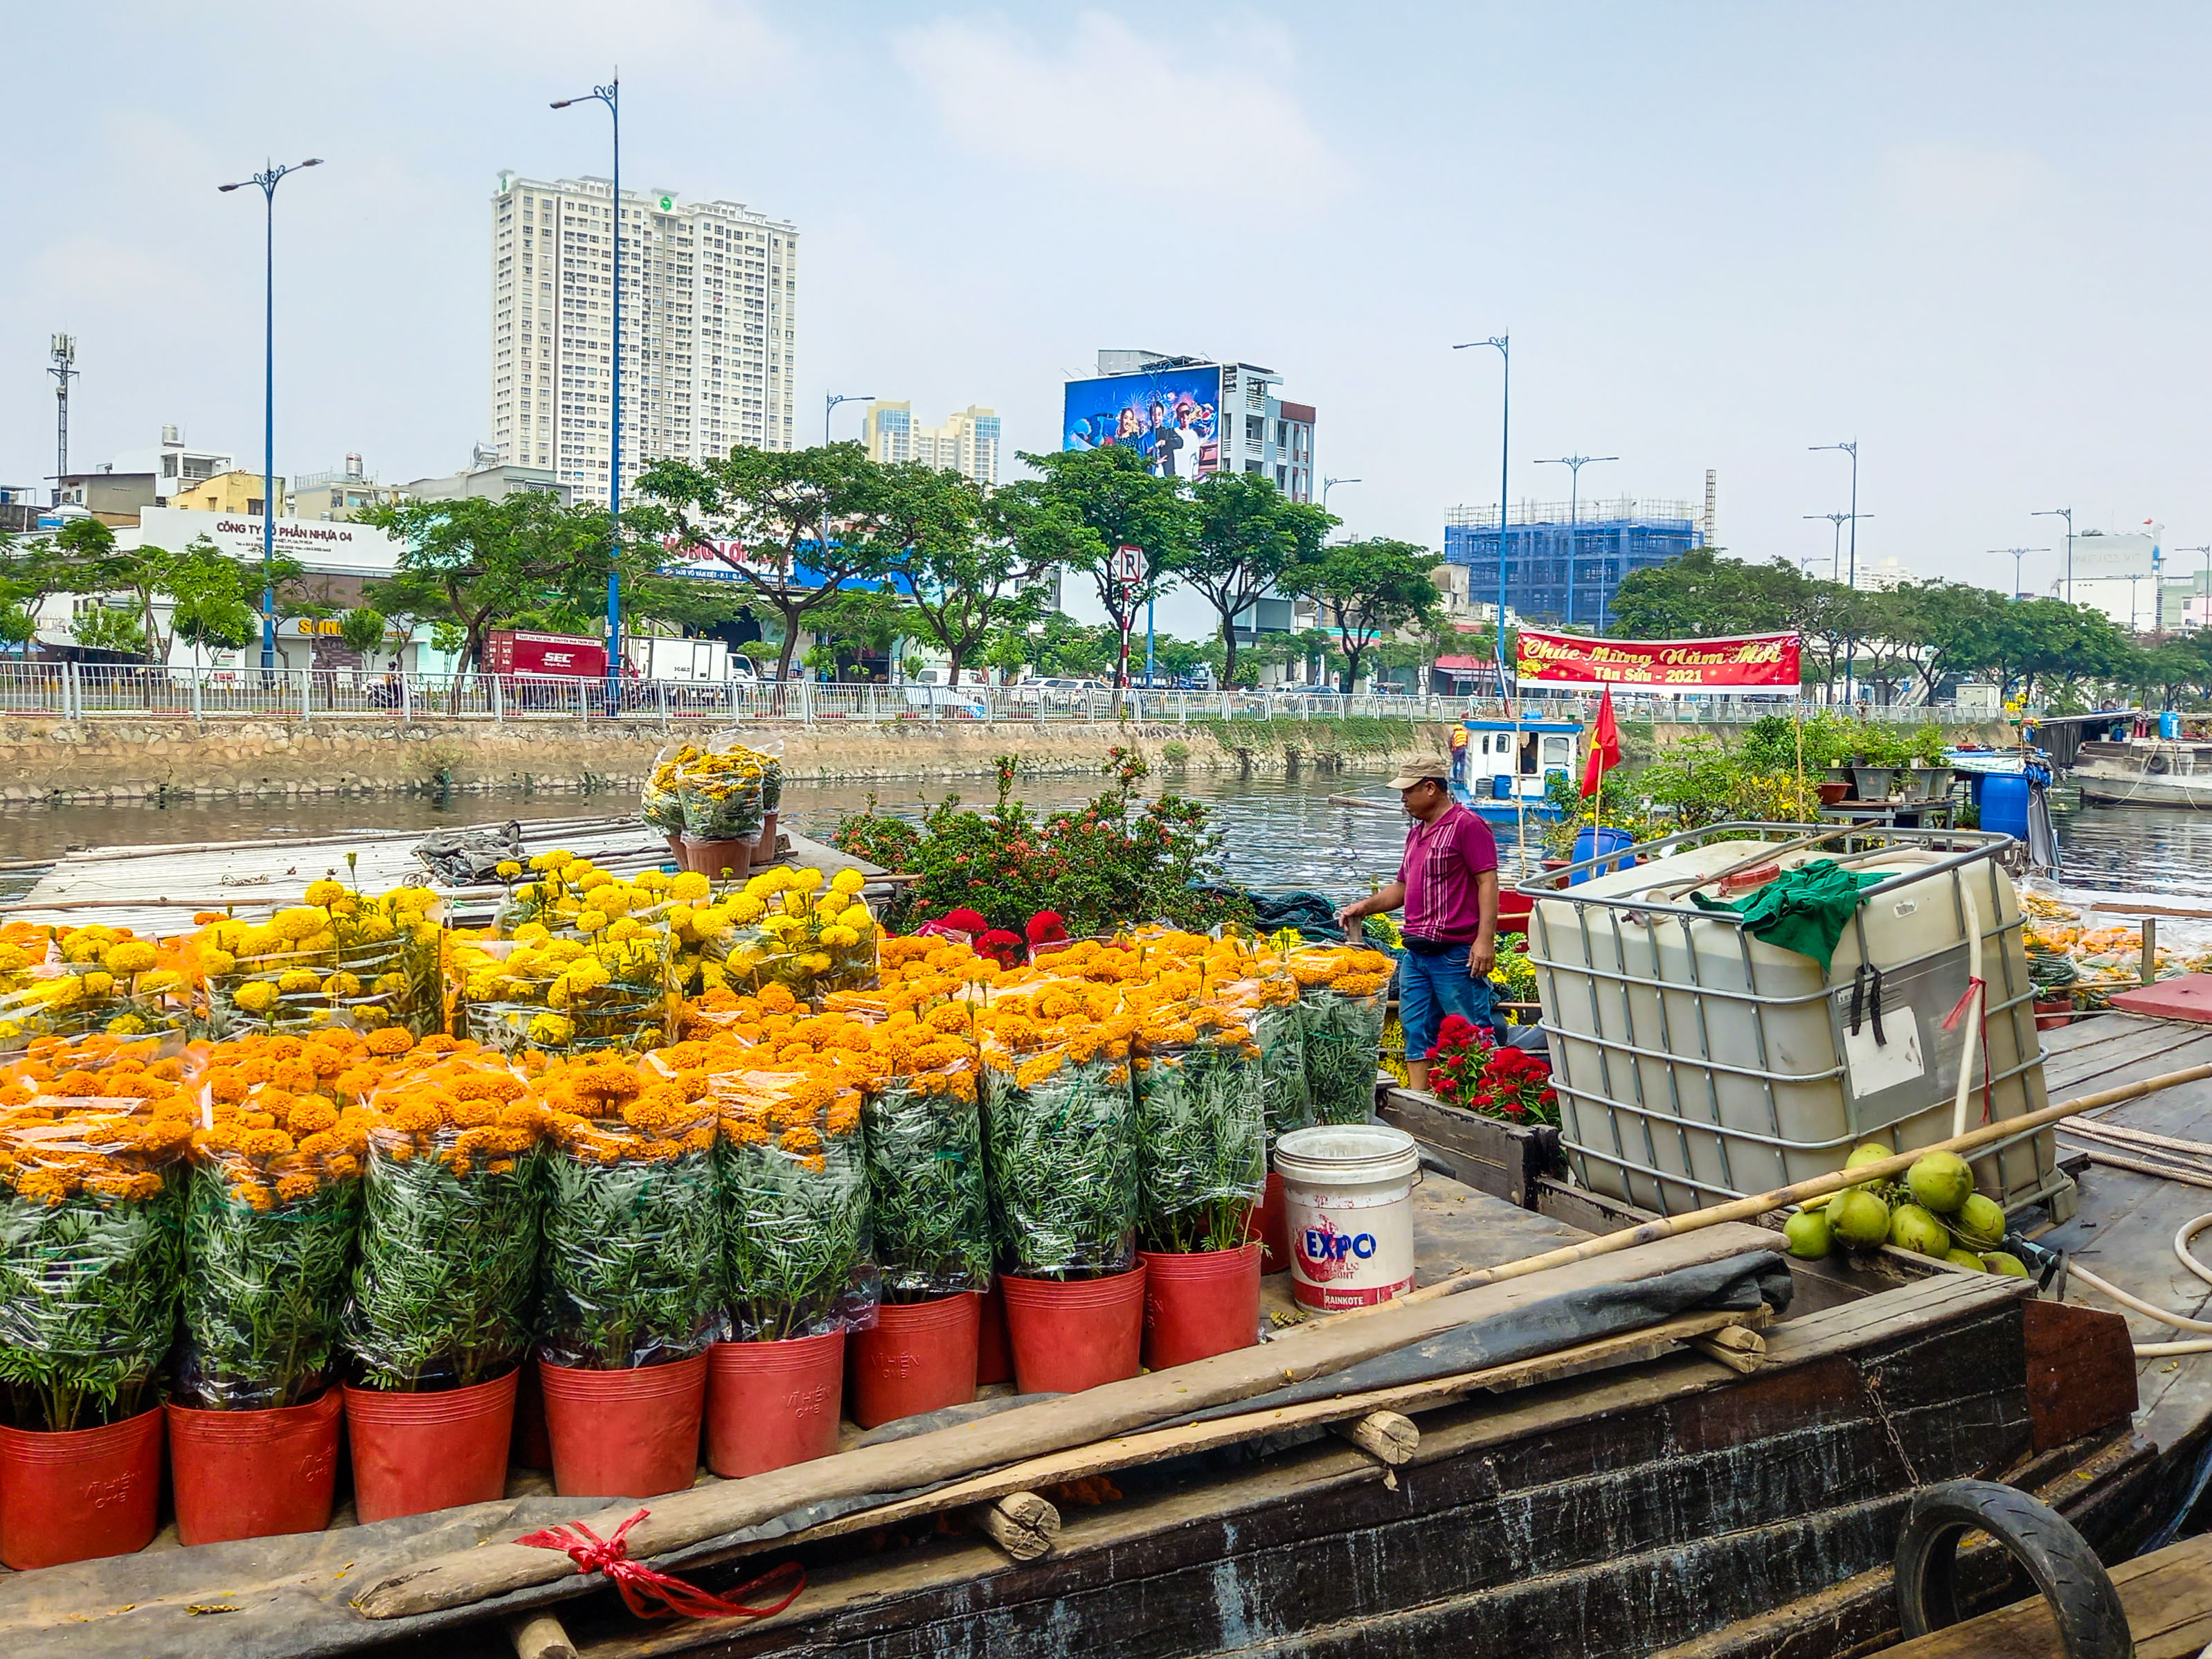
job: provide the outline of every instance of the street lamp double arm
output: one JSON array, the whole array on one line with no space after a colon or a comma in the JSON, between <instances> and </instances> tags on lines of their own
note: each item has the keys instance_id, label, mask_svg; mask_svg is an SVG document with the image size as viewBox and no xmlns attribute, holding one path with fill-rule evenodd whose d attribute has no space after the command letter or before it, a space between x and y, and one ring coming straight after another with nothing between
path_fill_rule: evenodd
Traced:
<instances>
[{"instance_id":1,"label":"street lamp double arm","mask_svg":"<svg viewBox=\"0 0 2212 1659\"><path fill-rule=\"evenodd\" d=\"M611 562L607 584L607 653L605 693L609 716L619 714L622 665L620 477L622 370L621 302L622 262L619 113L619 70L607 84L594 86L589 94L551 102L550 108L560 111L588 101L601 101L610 112L612 125L612 173L611 185L612 239L610 459Z\"/></svg>"},{"instance_id":2,"label":"street lamp double arm","mask_svg":"<svg viewBox=\"0 0 2212 1659\"><path fill-rule=\"evenodd\" d=\"M1571 523L1567 566L1565 625L1571 628L1574 623L1575 584L1578 524L1578 477L1581 465L1592 463L1618 462L1619 456L1595 457L1571 455L1536 461L1537 465L1565 465L1571 469Z\"/></svg>"},{"instance_id":3,"label":"street lamp double arm","mask_svg":"<svg viewBox=\"0 0 2212 1659\"><path fill-rule=\"evenodd\" d=\"M247 179L219 185L219 193L228 193L252 185L261 189L264 196L264 586L261 665L265 672L276 665L273 590L273 534L278 504L273 495L273 198L276 186L288 173L323 165L322 158L309 158L297 164L270 164Z\"/></svg>"},{"instance_id":4,"label":"street lamp double arm","mask_svg":"<svg viewBox=\"0 0 2212 1659\"><path fill-rule=\"evenodd\" d=\"M1500 676L1501 696L1505 693L1506 648L1508 483L1510 455L1510 334L1455 344L1454 350L1489 347L1499 350L1501 357L1501 474L1498 535L1498 592L1497 628L1497 655Z\"/></svg>"},{"instance_id":5,"label":"street lamp double arm","mask_svg":"<svg viewBox=\"0 0 2212 1659\"><path fill-rule=\"evenodd\" d=\"M875 400L873 394L825 394L824 446L828 446L831 441L831 418L836 408L845 402L871 403Z\"/></svg>"},{"instance_id":6,"label":"street lamp double arm","mask_svg":"<svg viewBox=\"0 0 2212 1659\"><path fill-rule=\"evenodd\" d=\"M1846 442L1808 447L1808 452L1838 451L1848 453L1850 458L1851 475L1849 521L1850 527L1849 556L1849 585L1855 592L1856 587L1856 528L1860 515L1856 507L1856 489L1858 465L1858 443L1854 440ZM1845 644L1846 708L1853 702L1853 676L1856 649L1855 633L1847 633Z\"/></svg>"},{"instance_id":7,"label":"street lamp double arm","mask_svg":"<svg viewBox=\"0 0 2212 1659\"><path fill-rule=\"evenodd\" d=\"M2068 604L2073 603L2074 510L2070 506L2062 508L2032 511L2029 516L2058 516L2064 519L2067 527L2067 542L2063 575L2064 596Z\"/></svg>"}]
</instances>

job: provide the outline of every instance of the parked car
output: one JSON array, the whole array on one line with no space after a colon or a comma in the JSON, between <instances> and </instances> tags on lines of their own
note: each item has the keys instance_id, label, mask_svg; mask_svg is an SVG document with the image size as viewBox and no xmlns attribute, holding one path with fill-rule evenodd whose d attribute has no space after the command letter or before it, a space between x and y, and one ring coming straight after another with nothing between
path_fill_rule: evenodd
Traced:
<instances>
[{"instance_id":1,"label":"parked car","mask_svg":"<svg viewBox=\"0 0 2212 1659\"><path fill-rule=\"evenodd\" d=\"M987 717L988 710L982 695L972 690L931 685L908 685L903 689L903 696L909 708L918 711L950 710L953 718L982 720Z\"/></svg>"}]
</instances>

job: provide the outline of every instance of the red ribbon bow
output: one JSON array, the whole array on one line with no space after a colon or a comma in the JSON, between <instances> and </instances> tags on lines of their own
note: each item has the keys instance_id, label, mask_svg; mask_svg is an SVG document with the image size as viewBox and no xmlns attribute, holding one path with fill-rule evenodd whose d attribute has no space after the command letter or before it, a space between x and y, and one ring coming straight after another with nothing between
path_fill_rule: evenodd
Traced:
<instances>
[{"instance_id":1,"label":"red ribbon bow","mask_svg":"<svg viewBox=\"0 0 2212 1659\"><path fill-rule=\"evenodd\" d=\"M716 1617L760 1619L777 1613L789 1607L806 1586L804 1569L797 1560L787 1561L731 1591L726 1597L714 1595L629 1558L625 1537L635 1525L647 1518L650 1510L641 1508L622 1522L611 1537L603 1540L581 1521L536 1531L515 1540L522 1546L561 1550L576 1563L580 1574L602 1573L613 1581L630 1613L643 1620L678 1615L696 1619ZM745 1606L740 1598L787 1573L796 1578L788 1592L771 1606Z\"/></svg>"}]
</instances>

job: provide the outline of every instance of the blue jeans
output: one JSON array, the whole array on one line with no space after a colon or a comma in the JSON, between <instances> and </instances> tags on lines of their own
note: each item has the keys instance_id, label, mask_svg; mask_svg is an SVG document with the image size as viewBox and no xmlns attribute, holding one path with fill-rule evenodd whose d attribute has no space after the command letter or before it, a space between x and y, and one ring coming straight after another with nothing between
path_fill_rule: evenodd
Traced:
<instances>
[{"instance_id":1,"label":"blue jeans","mask_svg":"<svg viewBox=\"0 0 2212 1659\"><path fill-rule=\"evenodd\" d=\"M1468 969L1469 947L1462 943L1438 954L1419 955L1408 949L1401 952L1398 989L1407 1060L1425 1060L1444 1018L1455 1014L1486 1030L1492 1024L1492 991L1489 980L1471 978Z\"/></svg>"}]
</instances>

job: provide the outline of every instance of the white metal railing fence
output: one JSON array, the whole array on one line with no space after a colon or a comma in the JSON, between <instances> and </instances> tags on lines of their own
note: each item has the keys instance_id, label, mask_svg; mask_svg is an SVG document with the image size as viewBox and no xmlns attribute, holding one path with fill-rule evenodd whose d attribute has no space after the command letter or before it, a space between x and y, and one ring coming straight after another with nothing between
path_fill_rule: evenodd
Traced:
<instances>
[{"instance_id":1,"label":"white metal railing fence","mask_svg":"<svg viewBox=\"0 0 2212 1659\"><path fill-rule=\"evenodd\" d=\"M99 718L462 720L508 722L612 719L665 725L791 722L807 724L1038 724L1133 720L1164 725L1218 721L1310 722L1316 718L1389 718L1433 722L1508 715L1498 699L1295 687L1267 691L1025 684L986 687L788 683L624 680L611 701L605 680L526 675L436 675L289 669L161 667L0 659L0 715L84 720ZM1776 714L1823 711L1827 705L1771 697L1659 698L1624 693L1614 699L1619 719L1668 724L1744 724ZM1516 707L1521 720L1588 720L1596 700L1578 696L1523 697ZM1921 723L1948 712L1925 704L1856 709L1867 719Z\"/></svg>"}]
</instances>

